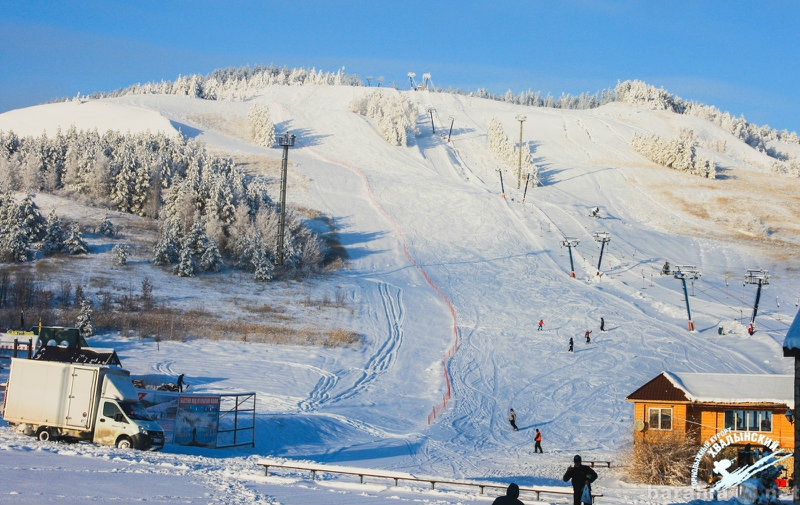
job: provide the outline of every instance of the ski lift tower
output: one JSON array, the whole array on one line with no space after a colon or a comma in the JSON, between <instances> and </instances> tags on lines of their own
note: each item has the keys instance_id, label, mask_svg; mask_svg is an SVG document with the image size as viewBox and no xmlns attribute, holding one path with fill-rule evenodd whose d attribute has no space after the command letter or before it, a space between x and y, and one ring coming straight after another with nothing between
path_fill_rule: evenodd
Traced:
<instances>
[{"instance_id":1,"label":"ski lift tower","mask_svg":"<svg viewBox=\"0 0 800 505\"><path fill-rule=\"evenodd\" d=\"M435 89L432 82L430 73L423 73L423 81L422 85L425 90Z\"/></svg>"},{"instance_id":2,"label":"ski lift tower","mask_svg":"<svg viewBox=\"0 0 800 505\"><path fill-rule=\"evenodd\" d=\"M567 247L569 252L570 264L571 269L570 274L571 278L575 278L574 265L572 252L572 248L577 246L580 242L579 239L571 237L566 237L560 243L562 247Z\"/></svg>"},{"instance_id":3,"label":"ski lift tower","mask_svg":"<svg viewBox=\"0 0 800 505\"><path fill-rule=\"evenodd\" d=\"M414 90L416 89L416 85L414 79L415 76L416 78L416 73L412 72L408 72L407 76L409 77L411 86L411 89Z\"/></svg>"},{"instance_id":4,"label":"ski lift tower","mask_svg":"<svg viewBox=\"0 0 800 505\"><path fill-rule=\"evenodd\" d=\"M767 270L761 269L747 269L744 281L744 285L751 284L757 284L757 291L751 318L750 325L747 332L751 334L755 331L754 326L761 294L762 286L769 284L769 274Z\"/></svg>"},{"instance_id":5,"label":"ski lift tower","mask_svg":"<svg viewBox=\"0 0 800 505\"><path fill-rule=\"evenodd\" d=\"M604 249L606 243L610 242L611 238L610 233L602 231L593 233L594 240L601 243L601 248L597 268L597 274L595 275L600 275L600 271L601 265Z\"/></svg>"},{"instance_id":6,"label":"ski lift tower","mask_svg":"<svg viewBox=\"0 0 800 505\"><path fill-rule=\"evenodd\" d=\"M284 256L284 235L285 225L286 203L287 171L289 147L294 146L296 137L294 134L291 135L287 132L278 137L278 143L283 149L281 176L280 199L280 208L277 253L277 259L278 265L283 266Z\"/></svg>"},{"instance_id":7,"label":"ski lift tower","mask_svg":"<svg viewBox=\"0 0 800 505\"><path fill-rule=\"evenodd\" d=\"M697 267L688 265L677 265L673 267L672 271L674 278L681 280L686 304L689 331L694 331L694 325L692 319L686 283L687 278L692 280L697 279L702 275Z\"/></svg>"}]
</instances>

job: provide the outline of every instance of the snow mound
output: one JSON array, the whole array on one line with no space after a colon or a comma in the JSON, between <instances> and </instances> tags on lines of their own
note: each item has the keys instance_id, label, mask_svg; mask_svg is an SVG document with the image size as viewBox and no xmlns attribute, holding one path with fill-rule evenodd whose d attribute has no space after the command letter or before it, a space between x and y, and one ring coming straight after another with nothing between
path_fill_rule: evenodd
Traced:
<instances>
[{"instance_id":1,"label":"snow mound","mask_svg":"<svg viewBox=\"0 0 800 505\"><path fill-rule=\"evenodd\" d=\"M19 136L38 136L45 132L50 136L54 135L59 128L64 132L73 125L79 130L97 130L101 134L109 130L134 133L147 131L154 132L162 132L168 135L175 135L179 133L169 120L157 112L138 107L101 100L75 101L41 105L13 110L0 115L0 130L12 130Z\"/></svg>"}]
</instances>

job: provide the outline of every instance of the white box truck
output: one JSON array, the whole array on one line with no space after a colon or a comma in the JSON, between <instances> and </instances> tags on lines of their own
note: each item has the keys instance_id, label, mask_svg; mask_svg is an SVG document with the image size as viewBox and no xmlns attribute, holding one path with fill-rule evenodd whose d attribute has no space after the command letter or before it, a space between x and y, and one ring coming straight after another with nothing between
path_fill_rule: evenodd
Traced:
<instances>
[{"instance_id":1,"label":"white box truck","mask_svg":"<svg viewBox=\"0 0 800 505\"><path fill-rule=\"evenodd\" d=\"M160 450L164 444L164 430L151 419L140 402L127 370L112 366L12 358L3 408L3 418L11 425L17 426L28 435L34 435L40 440L60 439L86 440L94 443L146 450Z\"/></svg>"}]
</instances>

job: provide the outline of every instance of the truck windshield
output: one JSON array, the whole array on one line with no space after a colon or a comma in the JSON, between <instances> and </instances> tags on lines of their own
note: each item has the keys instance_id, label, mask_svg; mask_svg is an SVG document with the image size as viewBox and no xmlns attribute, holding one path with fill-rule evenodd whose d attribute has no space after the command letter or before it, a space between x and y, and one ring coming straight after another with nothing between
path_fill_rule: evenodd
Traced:
<instances>
[{"instance_id":1,"label":"truck windshield","mask_svg":"<svg viewBox=\"0 0 800 505\"><path fill-rule=\"evenodd\" d=\"M152 420L151 416L149 415L141 404L137 402L123 402L119 404L123 410L128 417L133 420L141 420L148 421Z\"/></svg>"}]
</instances>

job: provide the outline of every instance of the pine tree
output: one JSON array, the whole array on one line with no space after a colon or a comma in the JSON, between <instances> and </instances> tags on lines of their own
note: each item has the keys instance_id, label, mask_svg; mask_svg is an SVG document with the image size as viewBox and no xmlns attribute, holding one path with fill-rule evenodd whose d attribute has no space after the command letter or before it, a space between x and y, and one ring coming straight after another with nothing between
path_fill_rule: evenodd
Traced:
<instances>
[{"instance_id":1,"label":"pine tree","mask_svg":"<svg viewBox=\"0 0 800 505\"><path fill-rule=\"evenodd\" d=\"M126 265L129 253L129 249L127 245L123 244L116 244L112 250L115 265L123 266Z\"/></svg>"},{"instance_id":2,"label":"pine tree","mask_svg":"<svg viewBox=\"0 0 800 505\"><path fill-rule=\"evenodd\" d=\"M248 117L250 124L252 138L258 145L266 147L272 147L275 142L275 132L274 125L270 117L268 108L261 104L255 104L249 109Z\"/></svg>"},{"instance_id":3,"label":"pine tree","mask_svg":"<svg viewBox=\"0 0 800 505\"><path fill-rule=\"evenodd\" d=\"M28 239L28 232L24 227L17 223L6 229L5 233L0 236L0 260L4 262L16 262L21 263L26 262L29 258L30 253L29 251L30 247Z\"/></svg>"},{"instance_id":4,"label":"pine tree","mask_svg":"<svg viewBox=\"0 0 800 505\"><path fill-rule=\"evenodd\" d=\"M213 240L208 240L207 245L200 258L199 264L201 271L218 272L222 264L222 259L221 254L217 245Z\"/></svg>"},{"instance_id":5,"label":"pine tree","mask_svg":"<svg viewBox=\"0 0 800 505\"><path fill-rule=\"evenodd\" d=\"M80 301L80 312L76 320L76 326L79 330L81 335L85 338L92 336L94 334L93 319L93 310L91 301L83 297Z\"/></svg>"},{"instance_id":6,"label":"pine tree","mask_svg":"<svg viewBox=\"0 0 800 505\"><path fill-rule=\"evenodd\" d=\"M26 195L17 206L16 219L28 232L29 241L38 241L42 239L44 235L46 226L46 221L38 207L32 199L31 195Z\"/></svg>"},{"instance_id":7,"label":"pine tree","mask_svg":"<svg viewBox=\"0 0 800 505\"><path fill-rule=\"evenodd\" d=\"M70 222L67 226L66 234L63 251L70 255L85 254L88 252L88 246L84 240L79 226L75 222Z\"/></svg>"},{"instance_id":8,"label":"pine tree","mask_svg":"<svg viewBox=\"0 0 800 505\"><path fill-rule=\"evenodd\" d=\"M175 274L181 277L194 277L197 269L192 250L185 239L181 245L180 255L178 263L174 269Z\"/></svg>"},{"instance_id":9,"label":"pine tree","mask_svg":"<svg viewBox=\"0 0 800 505\"><path fill-rule=\"evenodd\" d=\"M65 232L61 219L56 214L54 208L48 216L45 228L45 234L40 249L44 255L49 255L60 251L64 248Z\"/></svg>"},{"instance_id":10,"label":"pine tree","mask_svg":"<svg viewBox=\"0 0 800 505\"><path fill-rule=\"evenodd\" d=\"M177 262L179 258L179 243L176 231L176 227L172 224L172 221L165 221L162 227L161 237L154 247L153 256L153 264L159 266L163 266Z\"/></svg>"},{"instance_id":11,"label":"pine tree","mask_svg":"<svg viewBox=\"0 0 800 505\"><path fill-rule=\"evenodd\" d=\"M111 238L115 237L117 233L117 229L110 219L108 215L106 215L103 220L98 227L97 231L100 235Z\"/></svg>"}]
</instances>

